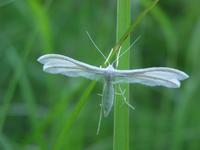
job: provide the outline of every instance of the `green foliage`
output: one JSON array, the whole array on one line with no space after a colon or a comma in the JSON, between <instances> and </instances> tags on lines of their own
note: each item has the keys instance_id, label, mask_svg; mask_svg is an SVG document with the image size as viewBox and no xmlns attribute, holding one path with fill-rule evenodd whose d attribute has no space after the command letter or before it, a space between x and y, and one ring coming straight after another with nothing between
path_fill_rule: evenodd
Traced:
<instances>
[{"instance_id":1,"label":"green foliage","mask_svg":"<svg viewBox=\"0 0 200 150\"><path fill-rule=\"evenodd\" d=\"M35 60L44 53L58 53L98 66L104 62L87 37L85 30L89 32L105 55L108 55L110 50L115 44L117 2L113 1L89 0L82 1L64 0L57 1L49 0L44 1L38 0L0 0L0 66L1 70L0 81L0 149L5 150L38 149L101 150L101 149L110 150L113 146L113 111L108 117L103 119L101 130L97 137L96 133L99 117L101 97L96 95L102 91L102 84L89 81L85 79L67 78L63 76L44 73L40 64ZM199 7L200 3L198 0L186 1L161 1L149 14L144 17L132 36L133 40L141 34L140 39L130 51L130 68L138 68L154 66L166 66L180 69L189 74L190 78L183 82L180 89L170 89L157 87L153 88L135 84L130 86L129 101L136 109L135 111L129 110L130 127L129 131L129 149L142 150L181 150L185 149L192 150L199 150L200 128L199 110L200 101L198 100L200 83L199 73L200 63L198 57L200 53L200 26ZM149 0L132 1L131 21L134 22L137 17L152 2ZM120 64L125 67L129 62L124 55L120 60Z\"/></svg>"},{"instance_id":2,"label":"green foliage","mask_svg":"<svg viewBox=\"0 0 200 150\"><path fill-rule=\"evenodd\" d=\"M115 98L114 107L114 119L113 148L115 150L121 150L121 149L125 150L129 150L129 109L124 103L121 96L116 94ZM130 0L117 0L117 18L116 37L116 44L124 34L127 31L131 24L130 22L131 16L130 17L131 13L130 4L131 6ZM123 69L129 68L130 56L129 52L128 52L119 60L119 66L117 66L118 68ZM123 44L119 45L122 47L121 50L122 52L126 50L129 47L130 43L130 37L127 37ZM129 85L123 85L123 89L126 90L125 97L126 95L127 101L128 103L129 101ZM118 89L118 85L115 86L115 91L119 91Z\"/></svg>"}]
</instances>

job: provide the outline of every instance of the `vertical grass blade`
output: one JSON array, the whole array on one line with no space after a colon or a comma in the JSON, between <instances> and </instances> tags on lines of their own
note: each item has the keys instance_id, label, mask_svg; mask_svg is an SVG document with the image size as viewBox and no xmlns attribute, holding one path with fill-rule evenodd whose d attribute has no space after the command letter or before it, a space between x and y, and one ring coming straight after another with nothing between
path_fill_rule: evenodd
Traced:
<instances>
[{"instance_id":1,"label":"vertical grass blade","mask_svg":"<svg viewBox=\"0 0 200 150\"><path fill-rule=\"evenodd\" d=\"M114 107L114 126L113 149L116 150L128 150L129 148L129 108L125 105L123 105L123 100L121 96L116 96ZM126 32L130 25L130 0L117 0L117 24L116 37L116 41L118 42L122 35ZM120 57L119 67L122 68L129 68L129 53L126 53L121 59ZM122 47L122 51L128 48L129 46L129 38L127 38L127 40L123 43ZM126 96L128 102L129 100L129 86L127 85L121 87L126 90ZM116 88L118 88L117 85Z\"/></svg>"},{"instance_id":2,"label":"vertical grass blade","mask_svg":"<svg viewBox=\"0 0 200 150\"><path fill-rule=\"evenodd\" d=\"M40 34L41 34L42 44L43 42L44 48L46 51L47 52L51 52L51 51L53 48L53 38L52 34L51 30L52 31L49 19L49 17L46 12L47 7L51 4L52 1L50 1L46 4L47 6L46 8L41 6L39 2L34 0L29 0L27 1L32 11L35 18L34 17L35 21L35 25L36 24Z\"/></svg>"}]
</instances>

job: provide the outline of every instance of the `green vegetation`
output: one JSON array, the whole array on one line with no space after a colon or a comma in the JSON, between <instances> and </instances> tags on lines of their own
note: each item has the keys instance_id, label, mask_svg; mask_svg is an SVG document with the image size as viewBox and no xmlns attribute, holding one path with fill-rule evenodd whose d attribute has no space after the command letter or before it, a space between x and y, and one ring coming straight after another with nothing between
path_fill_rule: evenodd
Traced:
<instances>
[{"instance_id":1,"label":"green vegetation","mask_svg":"<svg viewBox=\"0 0 200 150\"><path fill-rule=\"evenodd\" d=\"M200 118L199 99L200 75L199 71L200 65L199 57L200 53L200 13L198 0L186 1L161 1L149 14L144 17L131 36L130 43L140 35L140 39L127 54L120 58L120 68L141 68L155 66L166 66L182 70L189 74L190 78L183 82L180 89L170 89L158 87L149 87L137 84L129 85L129 102L135 107L135 111L128 109L118 104L117 112L115 107L107 118L103 118L100 132L98 136L96 134L100 110L101 97L97 95L102 92L102 84L79 78L70 78L59 75L48 74L42 71L42 66L36 61L39 56L48 53L56 53L63 54L81 61L98 66L103 64L104 60L96 50L86 35L85 30L89 31L94 40L107 57L111 49L116 43L116 30L118 41L128 27L129 21L133 23L140 14L151 4L151 0L133 1L125 7L121 5L127 12L119 14L121 19L128 19L127 23L122 21L117 27L117 1L85 0L86 1L62 0L57 1L49 0L0 0L0 7L0 81L0 150L41 149L68 150L112 150L114 145L115 149L119 149L125 145L126 149L135 150L200 150ZM130 21L128 13L131 6L131 17ZM117 123L114 130L113 122ZM113 137L113 132L119 133ZM120 137L124 139L119 144ZM124 47L128 47L128 41ZM129 142L123 138L129 138ZM120 122L125 124L118 124Z\"/></svg>"},{"instance_id":2,"label":"green vegetation","mask_svg":"<svg viewBox=\"0 0 200 150\"><path fill-rule=\"evenodd\" d=\"M114 107L114 120L113 147L114 150L121 150L121 149L125 150L129 150L129 109L126 104L125 106L121 95L116 94L115 98ZM117 12L116 41L118 42L125 32L127 31L131 24L130 23L130 4L131 6L130 0L117 0ZM123 69L129 68L130 56L130 51L129 51L121 58L119 58L119 64L118 68ZM128 38L121 46L121 50L122 52L126 50L129 47L130 43L129 45L130 38ZM126 96L128 103L129 101L129 85L123 85L122 89L126 90L125 96ZM118 93L118 85L116 85L115 89Z\"/></svg>"}]
</instances>

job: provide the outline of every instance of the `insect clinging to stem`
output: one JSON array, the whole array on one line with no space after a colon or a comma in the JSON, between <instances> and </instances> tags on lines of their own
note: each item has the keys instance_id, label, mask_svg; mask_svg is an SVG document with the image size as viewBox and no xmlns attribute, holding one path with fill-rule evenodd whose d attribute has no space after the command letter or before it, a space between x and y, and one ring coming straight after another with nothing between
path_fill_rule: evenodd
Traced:
<instances>
[{"instance_id":1,"label":"insect clinging to stem","mask_svg":"<svg viewBox=\"0 0 200 150\"><path fill-rule=\"evenodd\" d=\"M169 88L179 88L181 84L180 81L188 78L189 76L185 73L179 70L171 68L165 67L155 67L139 69L121 70L113 68L113 64L116 60L111 64L110 64L105 68L98 67L84 63L66 56L57 54L47 54L38 58L38 60L43 66L43 71L54 74L62 74L66 76L73 77L82 77L93 80L99 81L103 81L104 85L103 86L102 99L101 108L103 112L104 117L108 116L111 110L113 105L114 97L115 92L114 87L115 84L126 83L138 83L149 86L163 86ZM93 41L92 41L95 46L105 59L107 59L99 49ZM128 49L123 52L119 57L121 57L132 45ZM88 33L87 33L90 39L92 40ZM132 106L127 103L129 106Z\"/></svg>"}]
</instances>

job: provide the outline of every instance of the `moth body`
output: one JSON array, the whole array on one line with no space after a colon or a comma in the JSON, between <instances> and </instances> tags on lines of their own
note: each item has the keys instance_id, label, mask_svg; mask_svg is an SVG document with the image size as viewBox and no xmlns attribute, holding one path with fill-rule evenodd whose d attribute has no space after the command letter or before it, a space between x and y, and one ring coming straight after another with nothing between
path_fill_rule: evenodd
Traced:
<instances>
[{"instance_id":1,"label":"moth body","mask_svg":"<svg viewBox=\"0 0 200 150\"><path fill-rule=\"evenodd\" d=\"M112 78L114 75L115 70L113 66L111 65L110 65L104 69L105 71L105 76L110 76Z\"/></svg>"},{"instance_id":2,"label":"moth body","mask_svg":"<svg viewBox=\"0 0 200 150\"><path fill-rule=\"evenodd\" d=\"M105 117L107 117L111 110L113 105L114 97L114 90L113 81L112 72L110 71L108 71L109 69L107 71L107 72L105 76L104 83L102 98L102 106L103 112Z\"/></svg>"}]
</instances>

